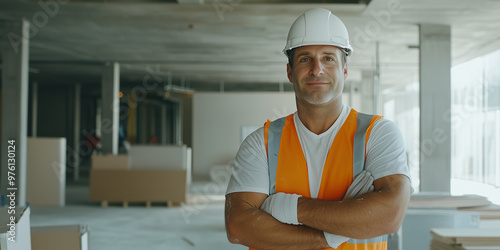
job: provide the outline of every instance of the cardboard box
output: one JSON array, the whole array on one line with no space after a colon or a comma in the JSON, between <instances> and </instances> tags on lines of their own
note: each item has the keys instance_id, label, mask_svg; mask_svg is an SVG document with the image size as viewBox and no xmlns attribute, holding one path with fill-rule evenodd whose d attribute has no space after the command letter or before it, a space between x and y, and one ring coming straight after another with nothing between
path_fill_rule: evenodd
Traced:
<instances>
[{"instance_id":1,"label":"cardboard box","mask_svg":"<svg viewBox=\"0 0 500 250\"><path fill-rule=\"evenodd\" d=\"M66 138L38 138L28 138L27 143L27 202L34 206L65 206L65 201L66 164Z\"/></svg>"},{"instance_id":2,"label":"cardboard box","mask_svg":"<svg viewBox=\"0 0 500 250\"><path fill-rule=\"evenodd\" d=\"M31 238L32 250L88 250L88 231L86 225L66 225L62 226L40 226L31 228Z\"/></svg>"},{"instance_id":3,"label":"cardboard box","mask_svg":"<svg viewBox=\"0 0 500 250\"><path fill-rule=\"evenodd\" d=\"M92 169L122 169L120 170L129 169L130 167L130 163L129 156L127 155L103 155L93 154L92 157Z\"/></svg>"},{"instance_id":4,"label":"cardboard box","mask_svg":"<svg viewBox=\"0 0 500 250\"><path fill-rule=\"evenodd\" d=\"M186 181L186 170L102 170L92 169L90 173L90 201L97 202L105 201L112 202L144 202L148 201L155 202L164 202L168 201L175 202L186 202L186 192L187 188Z\"/></svg>"},{"instance_id":5,"label":"cardboard box","mask_svg":"<svg viewBox=\"0 0 500 250\"><path fill-rule=\"evenodd\" d=\"M2 207L0 210L0 250L27 250L31 249L30 230L30 207L25 208L21 207L16 208L15 214L18 215L17 220L15 224L15 238L11 238L13 236L10 231L10 227L12 227L7 224L11 224L9 210L7 207ZM8 239L10 238L14 240L16 241L14 242Z\"/></svg>"}]
</instances>

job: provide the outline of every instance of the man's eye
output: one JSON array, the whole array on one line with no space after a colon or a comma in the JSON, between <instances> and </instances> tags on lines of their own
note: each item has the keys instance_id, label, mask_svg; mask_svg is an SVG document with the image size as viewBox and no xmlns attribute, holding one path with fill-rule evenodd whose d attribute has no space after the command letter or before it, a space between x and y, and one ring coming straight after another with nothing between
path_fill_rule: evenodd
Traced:
<instances>
[{"instance_id":1,"label":"man's eye","mask_svg":"<svg viewBox=\"0 0 500 250\"><path fill-rule=\"evenodd\" d=\"M333 61L335 60L331 57L326 57L325 60L328 61Z\"/></svg>"},{"instance_id":2,"label":"man's eye","mask_svg":"<svg viewBox=\"0 0 500 250\"><path fill-rule=\"evenodd\" d=\"M309 60L309 58L301 58L300 61L303 62L308 62Z\"/></svg>"}]
</instances>

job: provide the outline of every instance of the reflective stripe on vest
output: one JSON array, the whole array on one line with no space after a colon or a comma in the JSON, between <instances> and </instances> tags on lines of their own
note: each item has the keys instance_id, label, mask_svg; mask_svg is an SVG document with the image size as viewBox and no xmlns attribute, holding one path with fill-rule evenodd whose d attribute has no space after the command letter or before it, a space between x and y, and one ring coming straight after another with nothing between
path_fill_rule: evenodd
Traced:
<instances>
[{"instance_id":1,"label":"reflective stripe on vest","mask_svg":"<svg viewBox=\"0 0 500 250\"><path fill-rule=\"evenodd\" d=\"M278 157L280 145L281 137L282 130L284 126L286 117L284 117L271 122L269 125L267 138L268 138L267 142L268 168L269 176L270 180L269 191L270 195L275 193L275 187L276 173L278 162Z\"/></svg>"},{"instance_id":2,"label":"reflective stripe on vest","mask_svg":"<svg viewBox=\"0 0 500 250\"><path fill-rule=\"evenodd\" d=\"M346 120L338 132L330 149L323 170L318 199L329 200L341 200L354 178L363 170L366 156L365 148L374 122L383 117L363 114L352 109ZM293 114L265 124L265 140L268 159L269 183L269 193L273 194L278 192L295 193L310 198L309 180L306 160L300 144L293 120ZM381 250L386 249L387 235L365 240L351 239L337 249L348 250L354 249ZM353 166L347 169L346 166Z\"/></svg>"}]
</instances>

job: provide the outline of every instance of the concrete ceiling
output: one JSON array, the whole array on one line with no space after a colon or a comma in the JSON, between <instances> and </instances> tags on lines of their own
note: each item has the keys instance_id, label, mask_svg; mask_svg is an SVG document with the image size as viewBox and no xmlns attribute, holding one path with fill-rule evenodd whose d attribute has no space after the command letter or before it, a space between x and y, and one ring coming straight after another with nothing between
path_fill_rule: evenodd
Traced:
<instances>
[{"instance_id":1,"label":"concrete ceiling","mask_svg":"<svg viewBox=\"0 0 500 250\"><path fill-rule=\"evenodd\" d=\"M448 24L452 26L452 52L454 65L500 48L500 1L488 0L434 0L310 1L256 0L204 0L154 1L139 0L119 1L71 1L65 5L54 1L0 1L0 20L16 20L23 17L30 21L33 28L30 43L30 80L42 83L69 83L100 84L101 70L105 62L119 62L121 66L121 81L124 86L141 85L145 76L152 73L165 81L171 74L174 84L188 86L197 90L218 90L221 82L235 90L278 90L279 83L287 83L286 72L286 58L281 52L291 23L306 9L314 7L328 8L343 20L348 28L355 51L349 61L350 81L360 81L362 71L374 71L376 63L376 42L379 41L381 82L381 89L400 87L418 80L418 23ZM200 1L204 4L189 4Z\"/></svg>"}]
</instances>

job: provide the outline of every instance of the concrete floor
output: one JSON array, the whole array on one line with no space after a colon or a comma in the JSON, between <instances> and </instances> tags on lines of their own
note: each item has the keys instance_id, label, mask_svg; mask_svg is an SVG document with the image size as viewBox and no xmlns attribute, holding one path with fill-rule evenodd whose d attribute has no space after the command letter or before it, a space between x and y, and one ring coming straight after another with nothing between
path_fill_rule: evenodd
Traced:
<instances>
[{"instance_id":1,"label":"concrete floor","mask_svg":"<svg viewBox=\"0 0 500 250\"><path fill-rule=\"evenodd\" d=\"M91 250L135 250L139 249L156 250L170 249L174 250L181 249L249 249L243 246L230 244L227 240L224 225L224 188L217 189L218 185L208 182L196 182L191 185L188 195L188 202L180 206L167 208L165 203L153 204L152 208L145 208L144 204L130 204L127 209L117 204L110 204L108 208L103 208L97 203L89 202L88 180L84 180L77 183L69 182L66 188L66 207L31 207L31 226L86 224L89 230L89 244ZM500 220L481 221L481 227L496 230L500 229Z\"/></svg>"},{"instance_id":2,"label":"concrete floor","mask_svg":"<svg viewBox=\"0 0 500 250\"><path fill-rule=\"evenodd\" d=\"M144 204L138 205L130 204L128 208L124 208L117 204L103 209L100 204L88 202L89 193L88 186L85 182L79 183L68 183L66 190L66 207L39 207L35 206L31 208L31 226L86 224L89 229L89 244L91 250L129 250L146 249L150 250L171 249L248 249L240 245L232 245L227 240L224 225L224 201L223 190L212 190L213 185L206 182L192 183L188 197L188 203L181 206L167 208L165 204L155 204L150 208L145 208ZM209 194L204 194L203 190L210 190Z\"/></svg>"}]
</instances>

